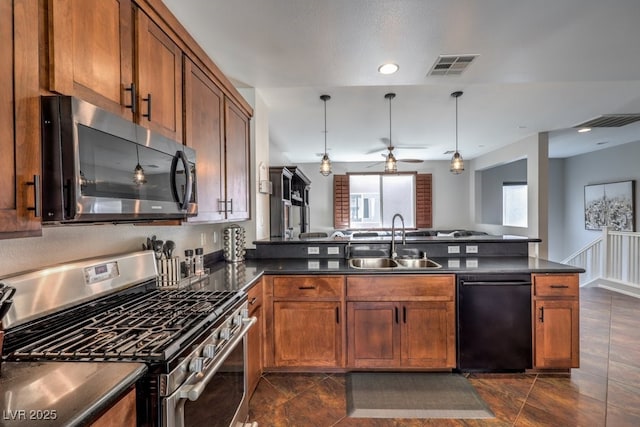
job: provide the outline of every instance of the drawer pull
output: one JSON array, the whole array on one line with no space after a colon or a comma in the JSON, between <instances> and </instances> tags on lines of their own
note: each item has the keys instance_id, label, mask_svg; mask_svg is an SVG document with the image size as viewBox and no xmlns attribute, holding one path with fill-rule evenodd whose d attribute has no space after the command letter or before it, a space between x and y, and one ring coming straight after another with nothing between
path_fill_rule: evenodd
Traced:
<instances>
[{"instance_id":1,"label":"drawer pull","mask_svg":"<svg viewBox=\"0 0 640 427\"><path fill-rule=\"evenodd\" d=\"M553 289L565 289L570 287L567 285L551 285L549 286Z\"/></svg>"},{"instance_id":2,"label":"drawer pull","mask_svg":"<svg viewBox=\"0 0 640 427\"><path fill-rule=\"evenodd\" d=\"M249 303L250 305L254 305L256 303L257 299L256 297L253 297Z\"/></svg>"},{"instance_id":3,"label":"drawer pull","mask_svg":"<svg viewBox=\"0 0 640 427\"><path fill-rule=\"evenodd\" d=\"M395 307L395 321L397 325L399 322L399 311L397 307Z\"/></svg>"},{"instance_id":4,"label":"drawer pull","mask_svg":"<svg viewBox=\"0 0 640 427\"><path fill-rule=\"evenodd\" d=\"M403 306L403 323L407 324L407 311L406 306Z\"/></svg>"},{"instance_id":5,"label":"drawer pull","mask_svg":"<svg viewBox=\"0 0 640 427\"><path fill-rule=\"evenodd\" d=\"M298 289L301 290L314 290L315 288L315 286L299 286Z\"/></svg>"},{"instance_id":6,"label":"drawer pull","mask_svg":"<svg viewBox=\"0 0 640 427\"><path fill-rule=\"evenodd\" d=\"M540 307L539 313L540 311L539 320L542 323L544 323L544 307Z\"/></svg>"},{"instance_id":7,"label":"drawer pull","mask_svg":"<svg viewBox=\"0 0 640 427\"><path fill-rule=\"evenodd\" d=\"M336 312L336 323L339 324L340 324L340 320L339 309L337 306L335 310Z\"/></svg>"}]
</instances>

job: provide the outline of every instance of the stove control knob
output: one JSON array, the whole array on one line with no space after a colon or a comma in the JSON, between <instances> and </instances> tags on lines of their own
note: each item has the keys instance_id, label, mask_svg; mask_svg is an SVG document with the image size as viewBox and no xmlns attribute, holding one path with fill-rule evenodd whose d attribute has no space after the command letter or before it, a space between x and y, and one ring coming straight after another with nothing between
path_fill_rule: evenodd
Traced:
<instances>
[{"instance_id":1,"label":"stove control knob","mask_svg":"<svg viewBox=\"0 0 640 427\"><path fill-rule=\"evenodd\" d=\"M191 372L200 373L203 371L204 367L205 358L203 357L195 357L190 361L189 366L189 371Z\"/></svg>"},{"instance_id":2,"label":"stove control knob","mask_svg":"<svg viewBox=\"0 0 640 427\"><path fill-rule=\"evenodd\" d=\"M207 344L203 349L202 355L206 358L212 358L215 356L216 350L216 346L213 344Z\"/></svg>"},{"instance_id":3,"label":"stove control knob","mask_svg":"<svg viewBox=\"0 0 640 427\"><path fill-rule=\"evenodd\" d=\"M231 332L230 328L226 327L224 327L220 332L220 339L223 340L229 340L231 336Z\"/></svg>"}]
</instances>

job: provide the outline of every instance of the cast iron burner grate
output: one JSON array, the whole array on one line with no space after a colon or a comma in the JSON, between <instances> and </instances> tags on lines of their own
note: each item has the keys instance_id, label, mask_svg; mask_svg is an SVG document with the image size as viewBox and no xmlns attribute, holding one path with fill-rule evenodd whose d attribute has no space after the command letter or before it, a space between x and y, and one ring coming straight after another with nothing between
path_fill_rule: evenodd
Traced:
<instances>
[{"instance_id":1,"label":"cast iron burner grate","mask_svg":"<svg viewBox=\"0 0 640 427\"><path fill-rule=\"evenodd\" d=\"M39 326L31 325L27 332L38 338L26 344L24 335L20 340L22 344L9 354L11 359L84 360L129 360L164 361L180 350L186 340L224 314L240 296L237 292L220 291L154 290L141 294L130 294L126 299L121 296L115 296L99 304L92 304L93 309L103 307L98 312L82 307L67 314L64 321L39 322ZM76 321L70 321L75 316Z\"/></svg>"}]
</instances>

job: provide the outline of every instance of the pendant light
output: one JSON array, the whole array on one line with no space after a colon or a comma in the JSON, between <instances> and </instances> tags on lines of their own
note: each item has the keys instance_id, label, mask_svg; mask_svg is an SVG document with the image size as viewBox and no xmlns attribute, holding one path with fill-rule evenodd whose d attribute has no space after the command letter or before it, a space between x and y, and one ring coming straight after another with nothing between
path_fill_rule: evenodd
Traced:
<instances>
[{"instance_id":1,"label":"pendant light","mask_svg":"<svg viewBox=\"0 0 640 427\"><path fill-rule=\"evenodd\" d=\"M327 176L332 173L331 166L331 162L328 156L327 151L327 135L326 112L326 101L331 99L331 97L325 94L320 96L320 98L324 103L324 154L322 158L320 168L320 172L323 176Z\"/></svg>"},{"instance_id":2,"label":"pendant light","mask_svg":"<svg viewBox=\"0 0 640 427\"><path fill-rule=\"evenodd\" d=\"M133 182L137 185L145 184L147 181L145 175L144 170L140 164L139 157L138 145L136 144L137 165L136 166L134 170L133 178Z\"/></svg>"},{"instance_id":3,"label":"pendant light","mask_svg":"<svg viewBox=\"0 0 640 427\"><path fill-rule=\"evenodd\" d=\"M456 110L456 126L455 141L456 145L455 152L451 160L450 168L450 172L457 175L464 171L464 163L463 159L458 150L458 98L464 93L461 91L456 91L450 95L455 98Z\"/></svg>"},{"instance_id":4,"label":"pendant light","mask_svg":"<svg viewBox=\"0 0 640 427\"><path fill-rule=\"evenodd\" d=\"M392 141L392 136L391 103L392 99L394 99L396 95L395 93L386 93L385 98L389 100L389 146L388 148L389 152L385 161L385 173L393 173L397 172L397 162L392 152L393 148Z\"/></svg>"}]
</instances>

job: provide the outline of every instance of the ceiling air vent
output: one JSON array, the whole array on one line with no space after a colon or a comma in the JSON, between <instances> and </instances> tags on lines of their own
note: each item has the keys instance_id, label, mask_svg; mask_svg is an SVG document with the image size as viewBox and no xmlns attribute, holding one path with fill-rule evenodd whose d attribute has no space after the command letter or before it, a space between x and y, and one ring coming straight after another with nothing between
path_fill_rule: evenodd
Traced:
<instances>
[{"instance_id":1,"label":"ceiling air vent","mask_svg":"<svg viewBox=\"0 0 640 427\"><path fill-rule=\"evenodd\" d=\"M468 68L468 67L478 55L476 54L470 54L466 55L440 55L426 76L436 76L459 75Z\"/></svg>"},{"instance_id":2,"label":"ceiling air vent","mask_svg":"<svg viewBox=\"0 0 640 427\"><path fill-rule=\"evenodd\" d=\"M604 115L587 121L578 125L574 126L574 128L586 128L609 127L620 127L640 120L640 114L610 114L608 115Z\"/></svg>"}]
</instances>

